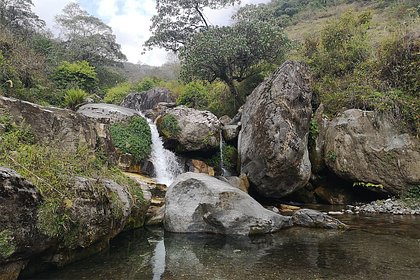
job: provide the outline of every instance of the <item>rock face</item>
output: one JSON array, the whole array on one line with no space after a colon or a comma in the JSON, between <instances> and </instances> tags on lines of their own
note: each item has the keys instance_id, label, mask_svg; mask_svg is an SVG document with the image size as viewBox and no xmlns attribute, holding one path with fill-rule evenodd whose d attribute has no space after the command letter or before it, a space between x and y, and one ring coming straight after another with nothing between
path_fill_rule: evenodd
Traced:
<instances>
[{"instance_id":1,"label":"rock face","mask_svg":"<svg viewBox=\"0 0 420 280\"><path fill-rule=\"evenodd\" d=\"M8 242L3 244L0 239L0 270L3 274L10 273L10 279L15 279L19 272L34 258L35 262L40 260L44 263L50 263L60 266L93 254L106 247L110 239L127 228L139 227L143 225L146 212L150 201L142 201L134 199L133 189L127 187L108 180L100 180L76 177L71 191L77 194L78 199L63 201L70 217L75 222L68 226L67 233L59 236L48 236L42 233L42 223L40 223L39 212L43 205L44 199L36 187L14 171L0 166L0 236L5 237Z\"/></svg>"},{"instance_id":2,"label":"rock face","mask_svg":"<svg viewBox=\"0 0 420 280\"><path fill-rule=\"evenodd\" d=\"M311 118L311 104L312 92L310 86L310 79L307 68L301 63L288 61L284 63L272 76L255 89L253 93L248 97L243 109L241 122L242 128L239 138L239 151L241 163L241 171L247 175L257 191L263 196L279 198L288 194L308 184L311 172L311 165L309 160L307 147L310 116Z\"/></svg>"},{"instance_id":3,"label":"rock face","mask_svg":"<svg viewBox=\"0 0 420 280\"><path fill-rule=\"evenodd\" d=\"M219 147L220 132L221 126L220 122L215 115L208 111L201 111L183 106L179 106L171 109L167 109L165 114L157 119L156 122L159 132L164 137L166 141L173 143L177 151L181 152L204 151L214 149ZM165 124L165 118L169 117L175 120L179 128L179 131L170 131Z\"/></svg>"},{"instance_id":4,"label":"rock face","mask_svg":"<svg viewBox=\"0 0 420 280\"><path fill-rule=\"evenodd\" d=\"M121 106L129 108L138 111L145 111L154 108L158 103L163 102L171 103L176 101L169 90L164 88L155 88L148 91L143 92L139 93L130 93L122 102Z\"/></svg>"},{"instance_id":5,"label":"rock face","mask_svg":"<svg viewBox=\"0 0 420 280\"><path fill-rule=\"evenodd\" d=\"M0 236L3 237L0 241L0 279L16 279L20 272L25 266L27 262L26 257L40 253L49 247L51 240L40 232L37 227L37 207L41 205L42 201L42 197L37 188L14 171L8 168L0 167Z\"/></svg>"},{"instance_id":6,"label":"rock face","mask_svg":"<svg viewBox=\"0 0 420 280\"><path fill-rule=\"evenodd\" d=\"M290 217L284 217L268 210L264 208L257 202L247 194L234 187L226 183L204 174L192 173L181 174L169 188L166 195L165 223L165 229L171 232L203 232L223 234L251 235L253 234L274 232L286 227L292 226Z\"/></svg>"},{"instance_id":7,"label":"rock face","mask_svg":"<svg viewBox=\"0 0 420 280\"><path fill-rule=\"evenodd\" d=\"M96 126L95 122L89 120L85 117L72 111L50 107L45 107L24 101L0 96L0 111L10 115L15 121L24 122L29 125L33 134L38 142L67 149L74 150L81 145L86 145L93 148L99 145L98 133L106 135L106 131L101 131L102 127Z\"/></svg>"},{"instance_id":8,"label":"rock face","mask_svg":"<svg viewBox=\"0 0 420 280\"><path fill-rule=\"evenodd\" d=\"M420 184L420 141L409 134L401 131L401 127L393 118L386 116L381 116L373 112L352 109L344 112L339 116L331 121L326 131L324 153L326 163L329 169L339 176L347 180L375 184L392 194L401 194L412 186Z\"/></svg>"}]
</instances>

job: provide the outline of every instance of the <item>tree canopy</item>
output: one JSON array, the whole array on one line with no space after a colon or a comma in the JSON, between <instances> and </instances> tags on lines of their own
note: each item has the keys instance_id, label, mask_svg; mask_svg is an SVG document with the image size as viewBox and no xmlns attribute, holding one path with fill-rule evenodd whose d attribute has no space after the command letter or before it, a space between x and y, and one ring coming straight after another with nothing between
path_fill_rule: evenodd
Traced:
<instances>
[{"instance_id":1,"label":"tree canopy","mask_svg":"<svg viewBox=\"0 0 420 280\"><path fill-rule=\"evenodd\" d=\"M210 24L204 13L204 8L219 9L231 4L240 3L240 0L158 0L156 6L157 10L157 14L152 17L152 24L150 29L153 35L145 42L145 47L149 48L156 47L161 47L167 50L177 52L186 42L193 33L209 28Z\"/></svg>"},{"instance_id":2,"label":"tree canopy","mask_svg":"<svg viewBox=\"0 0 420 280\"><path fill-rule=\"evenodd\" d=\"M24 33L32 32L41 29L45 27L45 22L38 17L32 10L33 5L32 0L0 0L0 25L4 28L10 29L15 32Z\"/></svg>"},{"instance_id":3,"label":"tree canopy","mask_svg":"<svg viewBox=\"0 0 420 280\"><path fill-rule=\"evenodd\" d=\"M180 55L182 66L182 74L185 80L201 79L209 81L213 81L219 79L225 82L229 87L232 94L236 97L237 93L234 81L240 82L258 73L262 70L258 67L265 63L275 63L282 59L285 53L288 41L282 30L266 22L255 21L253 22L239 22L233 26L217 27L212 27L205 31L195 34L181 50Z\"/></svg>"},{"instance_id":4,"label":"tree canopy","mask_svg":"<svg viewBox=\"0 0 420 280\"><path fill-rule=\"evenodd\" d=\"M94 66L101 65L112 65L127 59L121 51L121 47L116 41L116 36L113 34L112 29L98 18L93 16L82 10L77 3L70 3L63 9L63 13L57 16L56 20L61 30L61 35L64 41L64 46L67 51L68 59L72 61L85 60Z\"/></svg>"}]
</instances>

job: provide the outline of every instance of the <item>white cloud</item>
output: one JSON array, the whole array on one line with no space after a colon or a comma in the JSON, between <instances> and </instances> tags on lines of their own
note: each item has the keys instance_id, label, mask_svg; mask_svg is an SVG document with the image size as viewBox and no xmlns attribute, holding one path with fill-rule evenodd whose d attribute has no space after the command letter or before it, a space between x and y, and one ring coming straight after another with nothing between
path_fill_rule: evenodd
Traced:
<instances>
[{"instance_id":1,"label":"white cloud","mask_svg":"<svg viewBox=\"0 0 420 280\"><path fill-rule=\"evenodd\" d=\"M122 45L122 50L130 62L136 63L140 61L147 64L156 66L161 65L166 61L167 54L164 50L156 49L149 51L142 55L143 44L151 35L149 30L151 22L151 18L156 12L155 8L156 0L99 0L95 1L79 0L80 1L72 0L80 3L83 8L88 10L88 12L100 18L113 29L113 31L117 38L117 42ZM55 24L54 19L55 15L60 14L65 5L73 1L71 0L33 0L35 6L34 10L40 17L46 21L48 27L57 35L57 31L54 31ZM205 10L210 23L217 25L226 25L231 23L231 16L238 7L229 7L224 9L215 11L209 10ZM268 0L242 0L242 5L249 4L255 4L270 1Z\"/></svg>"}]
</instances>

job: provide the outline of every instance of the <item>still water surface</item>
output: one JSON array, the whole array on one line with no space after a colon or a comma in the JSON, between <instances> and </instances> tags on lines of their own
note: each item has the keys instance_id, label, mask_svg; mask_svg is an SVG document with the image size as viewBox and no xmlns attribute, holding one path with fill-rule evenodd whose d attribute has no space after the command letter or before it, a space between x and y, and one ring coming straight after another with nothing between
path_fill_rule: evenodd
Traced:
<instances>
[{"instance_id":1,"label":"still water surface","mask_svg":"<svg viewBox=\"0 0 420 280\"><path fill-rule=\"evenodd\" d=\"M159 229L143 229L124 233L114 240L108 250L88 259L68 266L60 270L50 271L26 279L47 280L51 279L70 280L88 279L93 280L118 280L151 279L155 280L206 279L218 280L277 279L420 279L420 217L379 215L371 216L357 216L343 215L338 218L352 227L344 232L312 229L296 228L285 230L275 234L251 238L227 237L212 235L190 235L165 233Z\"/></svg>"}]
</instances>

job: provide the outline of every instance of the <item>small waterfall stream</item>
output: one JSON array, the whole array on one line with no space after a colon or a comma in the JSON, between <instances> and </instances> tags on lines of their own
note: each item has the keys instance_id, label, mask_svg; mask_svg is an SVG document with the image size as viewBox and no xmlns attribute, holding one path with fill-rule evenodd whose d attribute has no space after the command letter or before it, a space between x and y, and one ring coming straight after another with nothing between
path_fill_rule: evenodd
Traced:
<instances>
[{"instance_id":1,"label":"small waterfall stream","mask_svg":"<svg viewBox=\"0 0 420 280\"><path fill-rule=\"evenodd\" d=\"M223 161L224 163L223 154L223 145L224 145L222 129L220 131L220 142L219 146L220 158L220 167L222 174L222 176L227 177L227 176L231 176L230 172L226 169L224 167Z\"/></svg>"},{"instance_id":2,"label":"small waterfall stream","mask_svg":"<svg viewBox=\"0 0 420 280\"><path fill-rule=\"evenodd\" d=\"M176 156L174 153L164 148L163 143L156 126L150 119L146 118L149 124L151 130L152 140L152 150L150 159L154 166L156 175L156 179L157 183L162 184L169 186L177 176L183 172L181 165L180 165Z\"/></svg>"}]
</instances>

